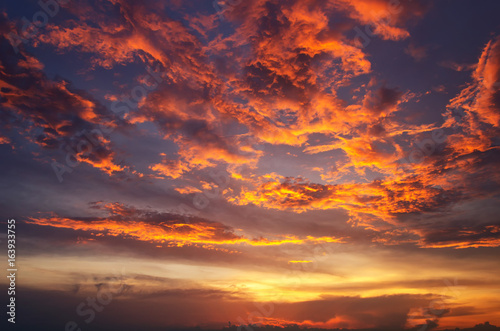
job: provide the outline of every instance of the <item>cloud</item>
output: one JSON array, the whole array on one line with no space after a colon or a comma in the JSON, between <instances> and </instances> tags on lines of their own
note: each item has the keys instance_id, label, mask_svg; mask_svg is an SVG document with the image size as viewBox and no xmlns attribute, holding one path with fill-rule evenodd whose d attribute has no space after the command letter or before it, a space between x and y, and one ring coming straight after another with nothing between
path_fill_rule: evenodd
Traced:
<instances>
[{"instance_id":1,"label":"cloud","mask_svg":"<svg viewBox=\"0 0 500 331\"><path fill-rule=\"evenodd\" d=\"M438 231L432 223L425 226L421 224L405 221L405 215L421 215L448 209L463 198L460 194L452 189L447 190L431 185L426 186L423 180L413 177L391 182L377 181L365 184L347 184L327 185L311 183L301 178L282 178L274 176L263 180L254 190L243 189L240 195L236 197L227 197L228 201L240 205L252 204L270 209L287 210L303 213L312 210L345 209L351 217L353 224L375 231L372 241L388 245L411 243L424 247L449 247L456 248L479 247L499 247L499 234L496 227L491 223L466 230L462 230L464 225L451 222L447 226Z\"/></svg>"},{"instance_id":2,"label":"cloud","mask_svg":"<svg viewBox=\"0 0 500 331\"><path fill-rule=\"evenodd\" d=\"M253 246L271 246L287 244L319 243L324 242L342 242L342 238L328 237L329 236L319 237L308 236L304 238L288 235L283 235L278 238L268 239L263 237L251 239L235 233L234 229L220 223L197 218L190 218L186 221L186 217L169 213L158 213L144 210L140 210L117 203L110 203L104 204L100 202L91 204L91 208L107 210L109 217L68 218L55 215L48 217L33 217L25 222L30 224L88 232L96 237L105 236L125 238L130 238L167 247L182 247L191 245L209 249L216 249L220 245L234 245L245 244Z\"/></svg>"},{"instance_id":3,"label":"cloud","mask_svg":"<svg viewBox=\"0 0 500 331\"><path fill-rule=\"evenodd\" d=\"M498 308L498 302L486 303L496 279L483 274L497 272L491 265L500 244L498 221L499 153L499 38L493 38L480 50L465 44L467 61L477 55L477 64L467 65L439 60L450 58L443 48L426 49L440 42L435 16L422 17L431 7L429 1L355 0L262 0L233 2L219 13L211 1L147 0L82 0L78 6L67 6L15 55L6 36L19 22L10 21L4 12L0 19L0 102L2 106L0 144L9 190L4 191L6 213L16 212L24 238L20 254L28 259L26 276L32 286L54 290L45 292L26 290L19 316L30 316L26 329L37 327L51 315L59 328L69 317L83 324L74 307L108 283L106 270L117 261L133 266L135 274L126 278L127 291L105 309L92 329L128 329L188 326L219 327L229 319L234 323L256 310L252 302L268 305L274 298L275 313L260 320L270 325L327 328L418 328L407 320L433 327L448 327L454 321L469 321ZM429 317L429 305L440 297L431 293L441 286L438 277L460 277L472 290L445 309L443 318ZM49 181L44 165L64 157L86 165L81 177L57 186ZM462 72L415 70L413 60L448 67ZM117 102L123 104L142 87L146 90L124 114L115 114ZM49 297L65 306L55 315L39 303ZM288 276L289 269L301 272L303 283L296 287ZM482 40L486 22L469 31L475 40ZM226 179L223 189L209 183L215 172ZM360 44L359 31L375 42L370 46ZM427 74L440 80L431 94ZM87 141L93 145L91 154L82 150ZM71 79L52 77L61 71ZM196 204L209 195L209 204ZM431 4L438 10L447 10L440 4Z\"/></svg>"},{"instance_id":4,"label":"cloud","mask_svg":"<svg viewBox=\"0 0 500 331\"><path fill-rule=\"evenodd\" d=\"M398 104L403 94L403 93L395 89L383 87L374 92L367 93L363 102L363 106L368 109L372 111L377 113L384 112L388 113L392 108Z\"/></svg>"},{"instance_id":5,"label":"cloud","mask_svg":"<svg viewBox=\"0 0 500 331\"><path fill-rule=\"evenodd\" d=\"M204 325L214 327L221 327L231 320L235 325L245 321L283 326L294 324L313 327L366 328L377 326L392 329L403 328L410 308L427 306L435 297L431 295L412 295L408 294L362 298L363 297L331 297L315 300L291 303L258 302L253 304L240 298L234 290L225 290L203 287L170 289L148 294L141 291L134 283L142 278L135 279L126 275L121 280L125 286L132 282L135 286L127 286L127 290L119 295L113 294L110 304L97 306L105 308L96 313L92 326L95 330L105 330L111 327L126 330L131 330L142 325L143 329ZM98 290L95 286L94 290L74 293L63 291L47 291L28 288L21 289L19 294L20 300L30 298L20 310L35 319L20 320L20 324L25 327L36 326L43 330L72 321L82 326L87 325L84 320L89 314L77 314L77 308L83 301L84 307L88 308L86 297L96 297ZM57 306L57 310L44 308L43 302L49 299ZM273 308L272 313L263 315L258 307L264 312L268 311L269 307ZM251 317L247 314L253 311L259 312ZM139 297L141 304L137 305ZM187 325L186 318L190 321Z\"/></svg>"},{"instance_id":6,"label":"cloud","mask_svg":"<svg viewBox=\"0 0 500 331\"><path fill-rule=\"evenodd\" d=\"M79 20L69 19L57 25L50 25L36 38L36 45L47 44L62 53L73 51L90 55L90 69L101 67L109 69L122 65L140 62L161 72L162 83L141 100L137 108L126 115L127 124L156 123L164 138L174 142L179 147L175 155L161 154L161 161L148 164L153 177L179 179L193 172L225 164L231 172L236 173L244 168L254 169L264 154L252 146L245 145L246 137L252 137L255 142L276 145L300 146L306 144L313 134L337 135L363 131L367 125L372 125L372 132L384 132L383 125L376 121L396 111L404 94L396 89L383 87L367 93L362 104L350 105L337 96L336 89L349 83L353 78L371 73L371 64L367 56L349 35L356 22L337 25L330 16L340 9L355 21L376 24L375 33L386 39L400 40L408 35L403 26L407 17L420 17L425 6L407 3L395 5L386 1L344 1L334 4L327 2L286 2L278 4L262 0L257 2L238 4L238 10L229 10L224 14L234 30L227 34L213 36L212 32L220 27L215 14L202 11L192 17L188 13L182 21L163 13L164 4L154 1L147 6L127 1L96 2L97 13L93 14L90 3L86 3L77 9L69 9ZM112 161L112 156L103 152L101 160L79 159L103 170L110 175L128 170ZM87 121L103 123L103 119L92 113L87 102L87 109L81 117ZM223 134L237 122L244 128L230 139ZM105 12L109 12L109 19L102 19ZM201 26L209 29L201 34Z\"/></svg>"},{"instance_id":7,"label":"cloud","mask_svg":"<svg viewBox=\"0 0 500 331\"><path fill-rule=\"evenodd\" d=\"M408 19L422 16L425 11L427 6L425 2L396 1L378 0L343 0L338 2L331 1L333 4L348 12L351 17L371 30L373 34L377 35L386 40L400 40L408 38L410 34L404 25L407 24Z\"/></svg>"},{"instance_id":8,"label":"cloud","mask_svg":"<svg viewBox=\"0 0 500 331\"><path fill-rule=\"evenodd\" d=\"M415 44L411 43L410 43L408 47L405 50L405 52L418 62L427 57L427 48L423 46L416 46Z\"/></svg>"},{"instance_id":9,"label":"cloud","mask_svg":"<svg viewBox=\"0 0 500 331\"><path fill-rule=\"evenodd\" d=\"M50 80L43 71L43 64L22 48L17 55L9 45L6 37L7 31L12 24L7 21L6 13L1 16L2 35L0 42L5 46L6 50L0 58L0 82L3 100L2 126L5 131L13 132L17 128L23 127L19 132L27 141L38 145L41 149L49 151L60 149L66 149L66 155L70 155L71 163L84 162L110 175L118 173L137 173L128 166L118 164L115 148L103 133L126 125L87 92L72 87L71 83L63 79L55 80Z\"/></svg>"}]
</instances>

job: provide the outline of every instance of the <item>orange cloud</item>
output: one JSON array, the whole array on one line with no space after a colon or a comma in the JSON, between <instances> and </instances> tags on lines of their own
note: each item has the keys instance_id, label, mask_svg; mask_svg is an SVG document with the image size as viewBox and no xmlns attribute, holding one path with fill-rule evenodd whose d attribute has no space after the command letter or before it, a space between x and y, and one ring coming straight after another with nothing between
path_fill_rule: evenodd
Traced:
<instances>
[{"instance_id":1,"label":"orange cloud","mask_svg":"<svg viewBox=\"0 0 500 331\"><path fill-rule=\"evenodd\" d=\"M157 215L158 221L149 221L145 219L152 215L143 211L117 203L110 203L106 204L100 202L92 204L93 208L107 210L110 216L106 218L82 219L55 216L36 218L30 218L26 223L42 226L48 226L56 228L64 228L89 232L92 236L107 236L127 238L163 245L170 247L197 246L208 248L223 245L237 245L244 244L252 246L274 246L286 244L325 243L342 243L344 238L328 237L318 237L308 236L301 238L291 235L284 235L271 239L261 237L252 239L234 233L233 229L220 223L196 219L186 222L180 220L173 215L165 215L165 219L161 220L162 215Z\"/></svg>"},{"instance_id":2,"label":"orange cloud","mask_svg":"<svg viewBox=\"0 0 500 331\"><path fill-rule=\"evenodd\" d=\"M405 20L409 17L416 17L421 16L424 9L417 4L407 2L383 0L343 0L338 2L334 2L334 5L339 7L348 12L351 17L364 25L375 34L387 40L400 40L411 36L404 26Z\"/></svg>"},{"instance_id":3,"label":"orange cloud","mask_svg":"<svg viewBox=\"0 0 500 331\"><path fill-rule=\"evenodd\" d=\"M463 109L466 115L464 119L460 124L471 136L481 139L481 136L488 138L496 131L487 130L483 124L491 125L498 130L500 123L500 106L498 100L498 94L500 90L500 37L497 38L488 42L483 51L472 75L473 81L465 88L461 92L458 96L451 100L449 106L448 119L446 125L449 126L456 124L456 119L452 111L454 109ZM479 133L473 134L479 129L481 129Z\"/></svg>"}]
</instances>

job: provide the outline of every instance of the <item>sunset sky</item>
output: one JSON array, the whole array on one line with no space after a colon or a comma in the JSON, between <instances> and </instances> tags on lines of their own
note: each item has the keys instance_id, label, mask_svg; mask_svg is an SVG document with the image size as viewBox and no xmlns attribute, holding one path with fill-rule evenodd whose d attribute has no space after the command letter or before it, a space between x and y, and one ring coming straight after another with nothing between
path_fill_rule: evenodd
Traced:
<instances>
[{"instance_id":1,"label":"sunset sky","mask_svg":"<svg viewBox=\"0 0 500 331\"><path fill-rule=\"evenodd\" d=\"M0 8L0 233L4 248L8 219L16 219L18 328L61 330L75 324L82 330L157 330L170 327L216 327L251 324L329 328L414 328L423 324L439 328L471 327L485 321L500 326L500 1L335 0L48 0L36 1L3 1ZM87 299L97 297L100 307L90 309Z\"/></svg>"}]
</instances>

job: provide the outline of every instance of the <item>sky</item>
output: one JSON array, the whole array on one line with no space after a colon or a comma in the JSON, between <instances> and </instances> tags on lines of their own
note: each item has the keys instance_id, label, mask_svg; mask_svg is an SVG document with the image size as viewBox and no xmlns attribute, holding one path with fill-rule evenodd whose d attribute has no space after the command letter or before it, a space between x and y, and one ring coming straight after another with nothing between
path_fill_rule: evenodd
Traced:
<instances>
[{"instance_id":1,"label":"sky","mask_svg":"<svg viewBox=\"0 0 500 331\"><path fill-rule=\"evenodd\" d=\"M213 328L254 324L330 328L436 329L471 327L479 323L500 324L500 30L499 1L333 0L161 0L37 0L2 1L0 8L0 239L6 253L7 219L16 221L16 283L17 323L8 327L60 330L155 330L184 327ZM8 286L8 278L1 277L2 289ZM10 300L2 293L2 306Z\"/></svg>"}]
</instances>

